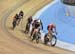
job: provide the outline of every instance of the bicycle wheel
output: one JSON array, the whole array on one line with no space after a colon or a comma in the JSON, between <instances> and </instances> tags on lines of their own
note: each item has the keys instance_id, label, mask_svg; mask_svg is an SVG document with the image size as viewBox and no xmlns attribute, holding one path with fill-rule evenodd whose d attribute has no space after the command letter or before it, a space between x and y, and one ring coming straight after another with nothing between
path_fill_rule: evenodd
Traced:
<instances>
[{"instance_id":1,"label":"bicycle wheel","mask_svg":"<svg viewBox=\"0 0 75 54\"><path fill-rule=\"evenodd\" d=\"M39 39L36 38L36 43L39 43Z\"/></svg>"},{"instance_id":2,"label":"bicycle wheel","mask_svg":"<svg viewBox=\"0 0 75 54\"><path fill-rule=\"evenodd\" d=\"M47 39L48 34L45 34L44 39L44 43L46 46L49 41L48 37Z\"/></svg>"},{"instance_id":3,"label":"bicycle wheel","mask_svg":"<svg viewBox=\"0 0 75 54\"><path fill-rule=\"evenodd\" d=\"M54 47L55 46L57 41L57 37L54 35L53 34L51 41L50 42L52 47Z\"/></svg>"},{"instance_id":4,"label":"bicycle wheel","mask_svg":"<svg viewBox=\"0 0 75 54\"><path fill-rule=\"evenodd\" d=\"M36 36L36 43L39 43L39 41L41 38L39 33L37 33Z\"/></svg>"}]
</instances>

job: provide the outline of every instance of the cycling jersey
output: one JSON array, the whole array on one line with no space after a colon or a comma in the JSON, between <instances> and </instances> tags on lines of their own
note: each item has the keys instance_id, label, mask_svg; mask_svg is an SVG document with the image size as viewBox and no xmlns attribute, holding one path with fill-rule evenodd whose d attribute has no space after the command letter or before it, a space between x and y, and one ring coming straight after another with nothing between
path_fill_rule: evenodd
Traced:
<instances>
[{"instance_id":1,"label":"cycling jersey","mask_svg":"<svg viewBox=\"0 0 75 54\"><path fill-rule=\"evenodd\" d=\"M14 17L14 20L18 20L19 19L19 15L17 13Z\"/></svg>"},{"instance_id":2,"label":"cycling jersey","mask_svg":"<svg viewBox=\"0 0 75 54\"><path fill-rule=\"evenodd\" d=\"M28 19L28 23L31 23L33 20L31 15Z\"/></svg>"},{"instance_id":3,"label":"cycling jersey","mask_svg":"<svg viewBox=\"0 0 75 54\"><path fill-rule=\"evenodd\" d=\"M19 16L23 16L24 15L23 11L20 11Z\"/></svg>"},{"instance_id":4,"label":"cycling jersey","mask_svg":"<svg viewBox=\"0 0 75 54\"><path fill-rule=\"evenodd\" d=\"M47 28L47 30L53 30L54 27L55 29L55 25L53 24L49 24Z\"/></svg>"}]
</instances>

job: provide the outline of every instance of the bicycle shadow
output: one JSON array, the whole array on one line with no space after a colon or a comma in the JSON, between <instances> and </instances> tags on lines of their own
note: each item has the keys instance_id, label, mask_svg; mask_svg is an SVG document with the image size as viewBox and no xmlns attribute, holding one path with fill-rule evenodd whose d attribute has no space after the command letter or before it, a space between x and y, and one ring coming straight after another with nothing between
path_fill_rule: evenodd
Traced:
<instances>
[{"instance_id":1,"label":"bicycle shadow","mask_svg":"<svg viewBox=\"0 0 75 54\"><path fill-rule=\"evenodd\" d=\"M25 33L25 30L19 29L20 32Z\"/></svg>"},{"instance_id":2,"label":"bicycle shadow","mask_svg":"<svg viewBox=\"0 0 75 54\"><path fill-rule=\"evenodd\" d=\"M13 27L8 27L8 29L13 30L14 30Z\"/></svg>"}]
</instances>

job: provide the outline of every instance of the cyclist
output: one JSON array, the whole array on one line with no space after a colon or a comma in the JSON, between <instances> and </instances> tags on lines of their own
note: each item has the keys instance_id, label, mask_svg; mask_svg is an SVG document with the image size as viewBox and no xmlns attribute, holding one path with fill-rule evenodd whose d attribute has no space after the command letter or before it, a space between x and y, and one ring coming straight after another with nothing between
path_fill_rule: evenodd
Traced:
<instances>
[{"instance_id":1,"label":"cyclist","mask_svg":"<svg viewBox=\"0 0 75 54\"><path fill-rule=\"evenodd\" d=\"M15 28L17 23L19 19L19 15L17 13L14 17L13 21L12 25L13 23L13 30Z\"/></svg>"},{"instance_id":2,"label":"cyclist","mask_svg":"<svg viewBox=\"0 0 75 54\"><path fill-rule=\"evenodd\" d=\"M33 26L32 29L31 33L31 37L33 37L32 41L35 40L36 36L35 35L34 37L35 33L40 33L40 28L42 27L43 30L43 26L42 23L40 19L36 19L36 21L35 19L32 25Z\"/></svg>"},{"instance_id":3,"label":"cyclist","mask_svg":"<svg viewBox=\"0 0 75 54\"><path fill-rule=\"evenodd\" d=\"M33 20L31 15L27 20L26 28L25 29L25 33L28 33L30 28L30 24L31 24Z\"/></svg>"},{"instance_id":4,"label":"cyclist","mask_svg":"<svg viewBox=\"0 0 75 54\"><path fill-rule=\"evenodd\" d=\"M45 46L50 40L51 42L53 37L54 39L55 37L55 43L53 44L52 45L52 41L51 43L51 46L55 46L57 40L56 36L52 33L56 33L57 36L56 27L54 24L49 24L47 27L48 33L45 34L44 38L44 42Z\"/></svg>"},{"instance_id":5,"label":"cyclist","mask_svg":"<svg viewBox=\"0 0 75 54\"><path fill-rule=\"evenodd\" d=\"M56 30L56 26L54 24L50 24L47 26L48 34L48 38L51 38L54 32L55 33L57 34Z\"/></svg>"},{"instance_id":6,"label":"cyclist","mask_svg":"<svg viewBox=\"0 0 75 54\"><path fill-rule=\"evenodd\" d=\"M21 19L23 19L24 13L25 12L21 11L20 10L19 15L18 26L20 23Z\"/></svg>"},{"instance_id":7,"label":"cyclist","mask_svg":"<svg viewBox=\"0 0 75 54\"><path fill-rule=\"evenodd\" d=\"M22 19L24 15L24 12L22 11L19 12L19 17Z\"/></svg>"}]
</instances>

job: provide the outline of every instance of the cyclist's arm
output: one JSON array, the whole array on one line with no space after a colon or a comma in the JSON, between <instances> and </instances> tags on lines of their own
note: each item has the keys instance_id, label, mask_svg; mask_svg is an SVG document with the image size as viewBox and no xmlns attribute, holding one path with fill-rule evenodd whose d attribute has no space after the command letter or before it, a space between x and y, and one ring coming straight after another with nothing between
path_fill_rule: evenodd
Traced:
<instances>
[{"instance_id":1,"label":"cyclist's arm","mask_svg":"<svg viewBox=\"0 0 75 54\"><path fill-rule=\"evenodd\" d=\"M43 31L43 25L41 21L41 26Z\"/></svg>"},{"instance_id":2,"label":"cyclist's arm","mask_svg":"<svg viewBox=\"0 0 75 54\"><path fill-rule=\"evenodd\" d=\"M56 27L55 25L55 29L54 27L55 31L56 35L57 34Z\"/></svg>"}]
</instances>

